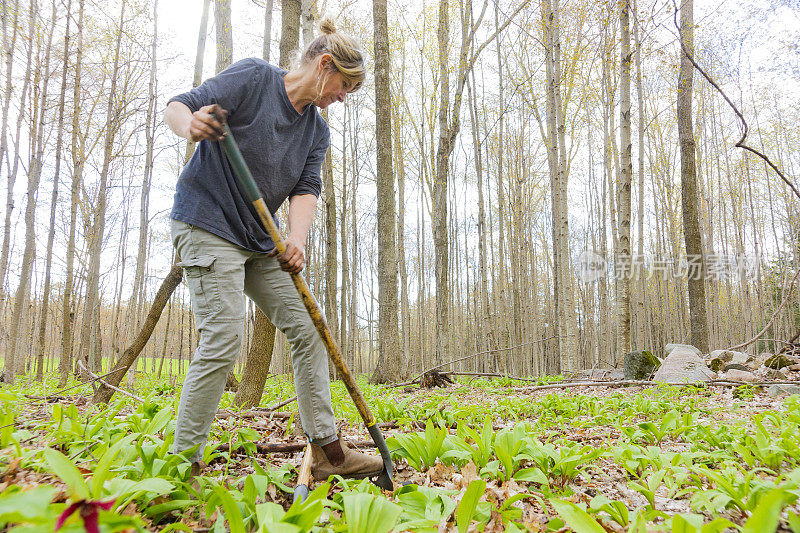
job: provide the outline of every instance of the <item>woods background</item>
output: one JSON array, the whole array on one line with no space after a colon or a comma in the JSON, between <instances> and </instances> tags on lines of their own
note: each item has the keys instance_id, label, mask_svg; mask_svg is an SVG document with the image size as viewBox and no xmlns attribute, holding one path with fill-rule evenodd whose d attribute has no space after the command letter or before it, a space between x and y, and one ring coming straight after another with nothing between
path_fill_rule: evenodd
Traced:
<instances>
[{"instance_id":1,"label":"woods background","mask_svg":"<svg viewBox=\"0 0 800 533\"><path fill-rule=\"evenodd\" d=\"M364 88L328 112L332 144L324 170L324 187L308 248L307 276L352 369L390 381L472 353L456 369L533 376L616 364L630 349L650 349L659 356L666 342L693 342L704 351L739 344L763 329L784 298L789 298L754 351L775 351L800 328L800 295L789 285L800 265L800 215L797 201L763 161L733 146L741 135L735 115L714 90L681 61L675 8L683 9L683 37L697 60L742 109L750 127L749 143L766 152L788 176L796 176L799 160L800 11L791 1L699 2L696 6L659 1L588 2L584 0L393 2L230 1L2 1L3 47L0 165L5 203L0 271L0 307L6 382L25 371L69 373L80 358L92 369L108 368L133 340L173 259L167 223L175 181L191 149L160 121L167 100L244 57L258 56L287 67L313 35L320 13L333 14L340 30L360 39L370 72ZM187 292L181 285L172 295L142 355L147 372L176 375L185 369L197 340ZM279 333L272 349L267 326L248 303L247 337L239 368L249 352L272 353L271 372L290 371L288 347ZM685 166L690 152L696 160L694 193Z\"/></svg>"}]
</instances>

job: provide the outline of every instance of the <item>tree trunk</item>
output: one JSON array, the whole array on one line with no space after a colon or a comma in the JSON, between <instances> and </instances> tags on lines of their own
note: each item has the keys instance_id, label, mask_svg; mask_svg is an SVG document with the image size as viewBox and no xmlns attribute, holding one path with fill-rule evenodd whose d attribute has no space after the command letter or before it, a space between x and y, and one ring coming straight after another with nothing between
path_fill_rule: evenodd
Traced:
<instances>
[{"instance_id":1,"label":"tree trunk","mask_svg":"<svg viewBox=\"0 0 800 533\"><path fill-rule=\"evenodd\" d=\"M327 151L322 170L323 174L325 217L325 275L324 310L334 339L342 345L338 335L339 325L337 302L337 242L336 213L336 196L333 178L332 157L330 146ZM326 109L322 114L327 122L328 114Z\"/></svg>"},{"instance_id":2,"label":"tree trunk","mask_svg":"<svg viewBox=\"0 0 800 533\"><path fill-rule=\"evenodd\" d=\"M157 72L158 6L158 0L154 0L153 9L153 37L151 43L151 65L148 89L148 102L145 126L145 139L146 143L144 173L141 186L139 232L136 266L132 296L131 300L134 304L134 324L138 329L145 301L145 284L144 279L148 253L149 196L153 172L154 146L154 136L156 128Z\"/></svg>"},{"instance_id":3,"label":"tree trunk","mask_svg":"<svg viewBox=\"0 0 800 533\"><path fill-rule=\"evenodd\" d=\"M282 0L281 19L282 17L282 27L281 38L279 48L280 52L279 67L285 70L290 70L299 46L300 17L301 13L301 0Z\"/></svg>"},{"instance_id":4,"label":"tree trunk","mask_svg":"<svg viewBox=\"0 0 800 533\"><path fill-rule=\"evenodd\" d=\"M39 382L43 379L44 353L47 319L50 297L52 256L54 237L56 232L55 227L56 212L60 177L61 154L63 143L63 131L67 75L69 64L69 29L71 0L67 0L67 9L66 28L64 40L64 56L60 91L55 154L56 159L51 198L49 222L49 229L46 250L46 258L44 286L42 298L41 314L35 354L37 363L36 372L36 378ZM53 0L53 25L56 21L56 9L55 0Z\"/></svg>"},{"instance_id":5,"label":"tree trunk","mask_svg":"<svg viewBox=\"0 0 800 533\"><path fill-rule=\"evenodd\" d=\"M691 337L691 343L703 353L709 353L705 289L705 264L699 218L700 203L697 182L695 142L693 131L692 111L693 67L686 54L682 52L680 63L677 100L678 133L680 146L681 166L681 202L687 260L689 261L688 282ZM681 38L687 53L694 54L693 37L693 0L682 0L680 10Z\"/></svg>"},{"instance_id":6,"label":"tree trunk","mask_svg":"<svg viewBox=\"0 0 800 533\"><path fill-rule=\"evenodd\" d=\"M125 350L115 366L116 371L105 378L106 382L117 387L127 372L137 359L150 337L164 309L172 294L182 279L182 267L173 265L169 273L163 281L156 294L152 305L143 323L142 328L129 346ZM92 403L108 403L114 393L113 389L101 384L92 398Z\"/></svg>"},{"instance_id":7,"label":"tree trunk","mask_svg":"<svg viewBox=\"0 0 800 533\"><path fill-rule=\"evenodd\" d=\"M497 178L497 194L498 254L496 263L499 267L498 282L494 287L493 296L495 313L489 308L486 312L490 319L489 326L492 336L501 336L500 332L495 329L495 321L490 318L494 316L502 316L505 312L507 276L506 272L505 211L504 137L505 129L505 99L503 77L498 75L498 95L500 114L498 121ZM489 354L491 372L500 372L500 353L495 351ZM501 40L498 39L496 48L497 56L498 72L502 72L503 64L501 50ZM499 1L494 1L495 28L499 28ZM498 346L490 346L490 350Z\"/></svg>"},{"instance_id":8,"label":"tree trunk","mask_svg":"<svg viewBox=\"0 0 800 533\"><path fill-rule=\"evenodd\" d=\"M246 408L255 407L260 403L271 362L276 332L276 328L256 306L255 321L250 348L242 375L242 381L238 388L234 400L234 405Z\"/></svg>"},{"instance_id":9,"label":"tree trunk","mask_svg":"<svg viewBox=\"0 0 800 533\"><path fill-rule=\"evenodd\" d=\"M272 28L272 13L274 5L274 0L267 0L266 2L264 26L264 32L262 56L265 61L270 61L271 38Z\"/></svg>"},{"instance_id":10,"label":"tree trunk","mask_svg":"<svg viewBox=\"0 0 800 533\"><path fill-rule=\"evenodd\" d=\"M440 365L449 355L449 249L447 187L449 158L451 152L448 113L450 105L449 62L448 58L449 42L449 8L447 0L440 0L439 6L438 43L440 101L438 114L439 130L439 142L436 154L436 171L433 187L433 197L432 228L434 244L436 295L436 334L435 362Z\"/></svg>"},{"instance_id":11,"label":"tree trunk","mask_svg":"<svg viewBox=\"0 0 800 533\"><path fill-rule=\"evenodd\" d=\"M100 174L97 203L90 232L88 236L89 262L87 278L85 317L81 332L81 356L86 367L92 371L100 371L101 363L98 357L101 338L100 333L99 315L101 304L99 289L100 279L100 262L105 228L108 191L108 180L111 164L114 157L114 141L116 133L120 126L118 111L116 104L117 92L117 81L120 65L121 44L124 33L123 29L126 0L123 0L120 11L119 26L117 30L116 45L106 112L103 162Z\"/></svg>"},{"instance_id":12,"label":"tree trunk","mask_svg":"<svg viewBox=\"0 0 800 533\"><path fill-rule=\"evenodd\" d=\"M618 357L631 351L631 318L630 311L632 264L630 238L632 162L630 85L631 77L631 61L629 21L630 0L623 0L620 7L621 42L620 70L620 125L621 171L618 180L618 241L617 254L615 261L615 280L617 295L617 334L618 338L617 353Z\"/></svg>"},{"instance_id":13,"label":"tree trunk","mask_svg":"<svg viewBox=\"0 0 800 533\"><path fill-rule=\"evenodd\" d=\"M215 0L215 13L216 39L217 43L215 72L218 73L227 68L232 62L233 40L232 35L231 12L231 0Z\"/></svg>"},{"instance_id":14,"label":"tree trunk","mask_svg":"<svg viewBox=\"0 0 800 533\"><path fill-rule=\"evenodd\" d=\"M392 162L391 97L390 62L386 0L373 0L375 66L376 128L377 162L377 214L379 314L378 349L378 361L370 381L376 383L386 383L403 379L403 362L399 344L397 279L395 182Z\"/></svg>"},{"instance_id":15,"label":"tree trunk","mask_svg":"<svg viewBox=\"0 0 800 533\"><path fill-rule=\"evenodd\" d=\"M644 176L645 172L644 157L644 134L645 130L644 113L644 98L642 84L641 51L641 41L639 35L639 23L637 5L634 0L634 28L636 75L636 83L638 118L638 152L637 156L638 162L638 211L637 222L638 228L637 259L642 262L644 254L644 221L645 185ZM645 338L646 312L645 304L646 280L642 276L641 270L638 280L638 289L636 323L637 348L642 349L646 347Z\"/></svg>"},{"instance_id":16,"label":"tree trunk","mask_svg":"<svg viewBox=\"0 0 800 533\"><path fill-rule=\"evenodd\" d=\"M28 177L27 197L25 217L26 237L18 289L15 294L10 331L10 345L5 353L4 382L13 385L15 374L22 370L21 357L17 358L19 339L22 335L23 315L27 312L32 264L35 257L35 245L34 224L36 193L38 189L38 173L31 167ZM13 208L13 197L12 192L18 168L20 131L24 118L25 102L29 85L34 44L36 40L37 30L36 23L37 3L35 0L30 3L28 47L26 59L26 70L20 98L21 102L14 143L14 164L9 173L8 183L9 189L9 199L7 215L10 219L10 212ZM10 233L10 224L5 227L3 250L7 252L9 246L7 240ZM34 109L30 121L35 124L38 119ZM0 281L0 285L5 284L5 276ZM2 266L4 269L7 259L3 259Z\"/></svg>"},{"instance_id":17,"label":"tree trunk","mask_svg":"<svg viewBox=\"0 0 800 533\"><path fill-rule=\"evenodd\" d=\"M301 26L303 38L303 47L304 49L314 40L314 30L315 8L316 0L301 0Z\"/></svg>"},{"instance_id":18,"label":"tree trunk","mask_svg":"<svg viewBox=\"0 0 800 533\"><path fill-rule=\"evenodd\" d=\"M205 47L207 36L208 15L210 2L212 0L203 0L203 8L198 36L195 64L193 79L193 87L198 87L202 82ZM194 151L195 143L190 140L187 143L184 164L188 163Z\"/></svg>"},{"instance_id":19,"label":"tree trunk","mask_svg":"<svg viewBox=\"0 0 800 533\"><path fill-rule=\"evenodd\" d=\"M84 15L84 0L79 0L79 12L77 22L75 64L72 128L71 148L73 166L70 196L70 220L68 234L66 257L66 275L64 291L62 302L62 340L61 357L59 363L59 387L65 387L72 365L74 311L72 309L72 295L74 278L75 238L79 193L82 186L83 160L83 143L80 133L80 88L81 84L83 19Z\"/></svg>"},{"instance_id":20,"label":"tree trunk","mask_svg":"<svg viewBox=\"0 0 800 533\"><path fill-rule=\"evenodd\" d=\"M6 65L5 74L6 80L3 99L2 116L2 130L0 134L0 170L2 170L2 164L7 158L7 134L9 109L13 91L13 56L17 41L19 6L15 0L8 8L2 10L3 49L6 56ZM2 251L0 253L0 303L4 304L6 296L5 289L5 281L9 258L11 223L11 217L13 209L13 190L16 174L9 172L8 177L6 205L6 210L4 222ZM9 12L13 13L13 18L10 22L11 34L10 43L8 38Z\"/></svg>"},{"instance_id":21,"label":"tree trunk","mask_svg":"<svg viewBox=\"0 0 800 533\"><path fill-rule=\"evenodd\" d=\"M401 338L402 357L404 366L402 371L405 375L409 372L410 354L410 334L411 330L410 319L410 312L408 296L408 280L405 251L405 180L402 124L396 100L392 106L396 131L393 136L394 156L397 163L398 199L397 238L398 269L400 288ZM398 94L403 94L402 84Z\"/></svg>"},{"instance_id":22,"label":"tree trunk","mask_svg":"<svg viewBox=\"0 0 800 533\"><path fill-rule=\"evenodd\" d=\"M559 360L563 370L570 371L577 370L577 330L572 281L570 270L569 240L567 202L567 173L568 163L566 159L565 128L560 88L561 82L561 64L559 14L558 0L545 0L543 4L545 57L547 85L548 164L550 171L553 245L554 289L554 299L557 328Z\"/></svg>"}]
</instances>

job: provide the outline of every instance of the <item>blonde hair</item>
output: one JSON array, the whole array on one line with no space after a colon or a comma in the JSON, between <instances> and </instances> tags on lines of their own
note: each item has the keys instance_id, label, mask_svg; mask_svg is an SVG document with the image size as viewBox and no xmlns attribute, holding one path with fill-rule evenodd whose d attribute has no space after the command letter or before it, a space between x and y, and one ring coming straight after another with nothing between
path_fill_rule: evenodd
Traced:
<instances>
[{"instance_id":1,"label":"blonde hair","mask_svg":"<svg viewBox=\"0 0 800 533\"><path fill-rule=\"evenodd\" d=\"M334 21L329 17L325 17L320 21L319 28L321 35L312 41L303 54L301 63L306 64L326 52L332 57L331 67L340 73L352 85L347 92L354 92L360 88L365 78L366 71L364 65L364 60L358 44L354 39L337 31Z\"/></svg>"}]
</instances>

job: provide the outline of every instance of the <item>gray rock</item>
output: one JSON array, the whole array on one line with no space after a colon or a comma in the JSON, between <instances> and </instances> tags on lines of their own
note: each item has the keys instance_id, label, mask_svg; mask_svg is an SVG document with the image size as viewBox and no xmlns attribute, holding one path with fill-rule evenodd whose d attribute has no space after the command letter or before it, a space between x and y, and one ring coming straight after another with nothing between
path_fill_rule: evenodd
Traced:
<instances>
[{"instance_id":1,"label":"gray rock","mask_svg":"<svg viewBox=\"0 0 800 533\"><path fill-rule=\"evenodd\" d=\"M643 380L648 379L652 372L661 365L661 361L649 351L645 350L641 351L635 351L627 353L624 357L624 380Z\"/></svg>"},{"instance_id":2,"label":"gray rock","mask_svg":"<svg viewBox=\"0 0 800 533\"><path fill-rule=\"evenodd\" d=\"M722 370L726 372L734 369L748 372L752 372L752 369L744 365L735 363L730 363L726 365L725 365Z\"/></svg>"},{"instance_id":3,"label":"gray rock","mask_svg":"<svg viewBox=\"0 0 800 533\"><path fill-rule=\"evenodd\" d=\"M609 373L608 378L610 380L620 380L624 379L624 370L622 369L614 369Z\"/></svg>"},{"instance_id":4,"label":"gray rock","mask_svg":"<svg viewBox=\"0 0 800 533\"><path fill-rule=\"evenodd\" d=\"M776 354L765 360L764 364L767 368L776 369L780 369L791 365L796 362L787 357L783 354Z\"/></svg>"},{"instance_id":5,"label":"gray rock","mask_svg":"<svg viewBox=\"0 0 800 533\"><path fill-rule=\"evenodd\" d=\"M747 370L742 370L734 368L725 372L724 379L728 379L733 381L750 382L758 381L758 377L754 373Z\"/></svg>"},{"instance_id":6,"label":"gray rock","mask_svg":"<svg viewBox=\"0 0 800 533\"><path fill-rule=\"evenodd\" d=\"M717 356L709 361L709 366L713 371L718 372L722 371L724 367L728 364L722 359Z\"/></svg>"},{"instance_id":7,"label":"gray rock","mask_svg":"<svg viewBox=\"0 0 800 533\"><path fill-rule=\"evenodd\" d=\"M672 351L680 348L681 349L687 350L694 353L698 356L702 356L702 352L697 348L691 345L685 344L670 343L665 346L665 353L668 357Z\"/></svg>"},{"instance_id":8,"label":"gray rock","mask_svg":"<svg viewBox=\"0 0 800 533\"><path fill-rule=\"evenodd\" d=\"M770 397L775 398L782 395L786 394L791 395L800 395L800 386L794 385L777 384L771 386L767 389L767 393Z\"/></svg>"},{"instance_id":9,"label":"gray rock","mask_svg":"<svg viewBox=\"0 0 800 533\"><path fill-rule=\"evenodd\" d=\"M714 350L708 354L708 358L712 360L717 359L724 363L728 363L732 361L734 352L727 350Z\"/></svg>"},{"instance_id":10,"label":"gray rock","mask_svg":"<svg viewBox=\"0 0 800 533\"><path fill-rule=\"evenodd\" d=\"M693 347L683 348L685 347L676 347L671 350L654 376L654 380L663 382L676 383L707 381L715 378L715 373L707 368L704 360L698 355L699 351Z\"/></svg>"},{"instance_id":11,"label":"gray rock","mask_svg":"<svg viewBox=\"0 0 800 533\"><path fill-rule=\"evenodd\" d=\"M764 373L764 377L768 380L779 381L787 379L787 376L782 372L778 370L772 369L765 369Z\"/></svg>"},{"instance_id":12,"label":"gray rock","mask_svg":"<svg viewBox=\"0 0 800 533\"><path fill-rule=\"evenodd\" d=\"M728 350L713 350L708 356L709 360L719 359L726 363L733 363L743 365L750 363L753 359L753 357L743 352Z\"/></svg>"}]
</instances>

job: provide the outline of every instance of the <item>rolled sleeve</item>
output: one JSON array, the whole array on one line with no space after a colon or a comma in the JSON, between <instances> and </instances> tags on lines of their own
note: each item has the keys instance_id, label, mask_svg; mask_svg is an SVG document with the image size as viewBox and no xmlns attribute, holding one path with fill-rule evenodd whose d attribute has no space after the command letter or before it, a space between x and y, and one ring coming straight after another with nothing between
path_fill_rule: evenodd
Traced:
<instances>
[{"instance_id":1,"label":"rolled sleeve","mask_svg":"<svg viewBox=\"0 0 800 533\"><path fill-rule=\"evenodd\" d=\"M309 154L298 182L290 193L289 198L297 195L312 194L319 198L321 192L322 185L321 174L321 168L325 158L330 142L329 132L326 131L324 135Z\"/></svg>"},{"instance_id":2,"label":"rolled sleeve","mask_svg":"<svg viewBox=\"0 0 800 533\"><path fill-rule=\"evenodd\" d=\"M217 75L204 81L201 85L189 91L171 98L168 102L177 101L183 103L194 113L206 105L217 104L229 112L229 116L235 114L237 108L247 95L248 88L252 86L254 77L258 74L257 64L251 59L245 59L235 63Z\"/></svg>"}]
</instances>

